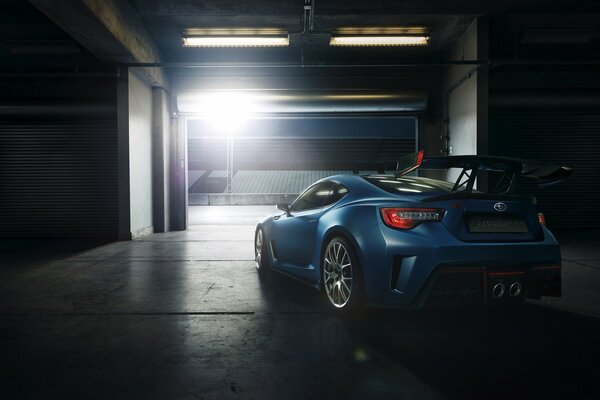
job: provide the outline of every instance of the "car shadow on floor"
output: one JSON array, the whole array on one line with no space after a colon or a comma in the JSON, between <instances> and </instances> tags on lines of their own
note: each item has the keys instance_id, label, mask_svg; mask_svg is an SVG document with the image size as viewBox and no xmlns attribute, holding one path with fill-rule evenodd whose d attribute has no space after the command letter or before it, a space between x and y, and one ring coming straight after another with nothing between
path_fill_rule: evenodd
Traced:
<instances>
[{"instance_id":1,"label":"car shadow on floor","mask_svg":"<svg viewBox=\"0 0 600 400\"><path fill-rule=\"evenodd\" d=\"M538 305L526 304L521 307L420 310L415 311L368 309L358 315L338 316L328 310L323 301L322 294L308 286L276 273L260 281L268 304L290 303L307 313L321 314L322 318L333 318L356 341L375 352L379 352L410 371L422 380L448 398L513 398L600 398L600 389L596 384L600 369L597 356L600 352L600 319L585 316Z\"/></svg>"}]
</instances>

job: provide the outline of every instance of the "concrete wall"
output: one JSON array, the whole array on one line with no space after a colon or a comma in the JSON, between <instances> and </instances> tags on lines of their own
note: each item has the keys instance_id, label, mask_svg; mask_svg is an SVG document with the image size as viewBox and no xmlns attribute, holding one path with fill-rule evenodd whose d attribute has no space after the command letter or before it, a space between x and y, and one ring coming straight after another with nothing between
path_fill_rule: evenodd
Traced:
<instances>
[{"instance_id":1,"label":"concrete wall","mask_svg":"<svg viewBox=\"0 0 600 400\"><path fill-rule=\"evenodd\" d=\"M152 171L153 164L152 159L152 119L153 101L152 88L134 73L130 71L129 76L129 157L130 182L130 227L132 238L140 237L153 233L153 206Z\"/></svg>"},{"instance_id":2,"label":"concrete wall","mask_svg":"<svg viewBox=\"0 0 600 400\"><path fill-rule=\"evenodd\" d=\"M447 133L449 137L448 155L477 154L478 108L478 81L477 76L478 72L473 65L457 65L447 67L444 77L444 99L447 112ZM452 60L477 60L478 56L477 19L466 29L464 35L456 42L451 50L448 58ZM451 170L448 176L449 181L457 178L460 171Z\"/></svg>"},{"instance_id":3,"label":"concrete wall","mask_svg":"<svg viewBox=\"0 0 600 400\"><path fill-rule=\"evenodd\" d=\"M475 71L459 85L453 88L452 86L458 84L474 67L470 65L452 66L447 69L445 77L445 85L446 91L452 89L448 98L448 112L451 155L475 154L477 150L477 71ZM464 59L469 60L477 59L477 20L469 26L464 35L454 46L449 59L456 60Z\"/></svg>"}]
</instances>

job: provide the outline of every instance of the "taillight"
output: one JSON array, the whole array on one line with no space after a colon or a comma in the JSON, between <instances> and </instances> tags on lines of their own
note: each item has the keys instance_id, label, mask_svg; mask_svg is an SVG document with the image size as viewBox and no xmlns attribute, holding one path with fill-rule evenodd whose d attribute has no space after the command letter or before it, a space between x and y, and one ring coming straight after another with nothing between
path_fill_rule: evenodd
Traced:
<instances>
[{"instance_id":1,"label":"taillight","mask_svg":"<svg viewBox=\"0 0 600 400\"><path fill-rule=\"evenodd\" d=\"M441 221L445 210L441 209L425 208L382 208L381 213L384 223L390 227L398 229L411 229L423 222L432 221Z\"/></svg>"},{"instance_id":2,"label":"taillight","mask_svg":"<svg viewBox=\"0 0 600 400\"><path fill-rule=\"evenodd\" d=\"M537 215L538 221L540 224L541 225L546 225L545 217L543 213L538 213Z\"/></svg>"}]
</instances>

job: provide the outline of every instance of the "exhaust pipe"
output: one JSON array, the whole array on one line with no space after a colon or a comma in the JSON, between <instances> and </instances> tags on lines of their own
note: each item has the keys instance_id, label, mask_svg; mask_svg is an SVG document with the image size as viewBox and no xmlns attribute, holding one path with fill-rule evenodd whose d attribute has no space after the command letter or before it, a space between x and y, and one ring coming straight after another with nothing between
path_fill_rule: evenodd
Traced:
<instances>
[{"instance_id":1,"label":"exhaust pipe","mask_svg":"<svg viewBox=\"0 0 600 400\"><path fill-rule=\"evenodd\" d=\"M497 281L494 285L492 291L492 296L495 298L499 298L503 296L505 292L505 288L504 284L501 281Z\"/></svg>"},{"instance_id":2,"label":"exhaust pipe","mask_svg":"<svg viewBox=\"0 0 600 400\"><path fill-rule=\"evenodd\" d=\"M522 289L522 285L518 282L514 282L510 285L509 290L509 295L512 297L516 297L520 294Z\"/></svg>"}]
</instances>

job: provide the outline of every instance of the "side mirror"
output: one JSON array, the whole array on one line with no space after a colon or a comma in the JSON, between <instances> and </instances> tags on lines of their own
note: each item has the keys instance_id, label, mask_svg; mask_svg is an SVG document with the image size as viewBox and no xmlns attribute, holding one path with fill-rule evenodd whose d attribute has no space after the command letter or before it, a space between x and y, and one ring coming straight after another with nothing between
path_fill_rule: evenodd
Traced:
<instances>
[{"instance_id":1,"label":"side mirror","mask_svg":"<svg viewBox=\"0 0 600 400\"><path fill-rule=\"evenodd\" d=\"M290 205L286 203L277 203L276 206L276 208L280 210L285 211L287 216L290 216Z\"/></svg>"}]
</instances>

